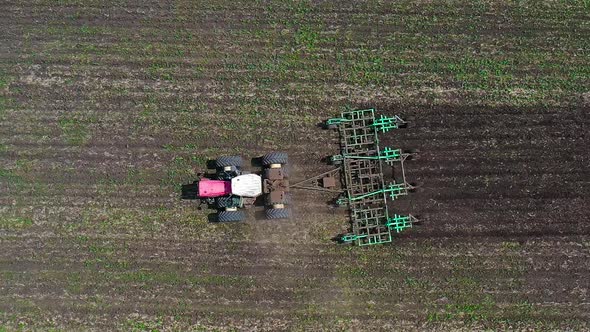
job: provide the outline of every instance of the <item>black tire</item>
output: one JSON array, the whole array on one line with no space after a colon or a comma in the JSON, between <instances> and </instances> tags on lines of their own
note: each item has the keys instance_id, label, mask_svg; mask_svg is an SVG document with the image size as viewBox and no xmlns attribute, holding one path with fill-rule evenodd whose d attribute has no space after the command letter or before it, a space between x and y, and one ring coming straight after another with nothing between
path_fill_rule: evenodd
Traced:
<instances>
[{"instance_id":1,"label":"black tire","mask_svg":"<svg viewBox=\"0 0 590 332\"><path fill-rule=\"evenodd\" d=\"M263 156L262 161L263 166L268 166L272 164L279 164L286 165L288 162L288 157L287 153L283 152L272 152Z\"/></svg>"},{"instance_id":2,"label":"black tire","mask_svg":"<svg viewBox=\"0 0 590 332\"><path fill-rule=\"evenodd\" d=\"M239 211L227 211L223 210L225 211L221 211L218 213L217 220L220 222L235 222L242 221L245 219L245 215L243 211L237 210Z\"/></svg>"},{"instance_id":3,"label":"black tire","mask_svg":"<svg viewBox=\"0 0 590 332\"><path fill-rule=\"evenodd\" d=\"M291 216L291 209L287 208L280 208L278 209L272 208L265 210L266 218L269 219L289 219Z\"/></svg>"},{"instance_id":4,"label":"black tire","mask_svg":"<svg viewBox=\"0 0 590 332\"><path fill-rule=\"evenodd\" d=\"M220 197L216 198L216 200L217 208L221 208L219 209L233 207L236 206L233 204L234 202L233 198L230 196L222 196L224 197Z\"/></svg>"},{"instance_id":5,"label":"black tire","mask_svg":"<svg viewBox=\"0 0 590 332\"><path fill-rule=\"evenodd\" d=\"M239 156L222 156L217 159L215 163L217 168L221 168L229 166L233 166L239 168L241 168L243 164L243 159Z\"/></svg>"}]
</instances>

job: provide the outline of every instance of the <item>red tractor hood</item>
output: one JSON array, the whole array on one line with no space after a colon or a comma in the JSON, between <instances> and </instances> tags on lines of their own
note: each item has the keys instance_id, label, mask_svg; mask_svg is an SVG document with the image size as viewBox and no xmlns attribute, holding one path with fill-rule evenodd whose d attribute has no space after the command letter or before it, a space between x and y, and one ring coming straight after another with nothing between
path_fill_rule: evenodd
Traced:
<instances>
[{"instance_id":1,"label":"red tractor hood","mask_svg":"<svg viewBox=\"0 0 590 332\"><path fill-rule=\"evenodd\" d=\"M199 181L198 186L198 196L204 198L225 196L231 194L232 190L231 181L217 180L212 180L204 178Z\"/></svg>"}]
</instances>

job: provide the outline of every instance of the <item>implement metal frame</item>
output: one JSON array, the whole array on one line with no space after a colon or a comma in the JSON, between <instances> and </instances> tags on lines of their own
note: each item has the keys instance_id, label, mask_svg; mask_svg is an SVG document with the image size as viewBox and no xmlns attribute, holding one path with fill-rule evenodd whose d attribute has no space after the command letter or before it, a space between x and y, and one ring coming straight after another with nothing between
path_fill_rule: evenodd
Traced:
<instances>
[{"instance_id":1,"label":"implement metal frame","mask_svg":"<svg viewBox=\"0 0 590 332\"><path fill-rule=\"evenodd\" d=\"M397 116L375 118L375 109L342 112L341 117L328 120L327 125L338 126L340 140L341 154L333 157L331 161L342 162L342 174L344 181L344 195L337 202L341 205L347 204L350 210L351 226L351 233L344 235L341 240L345 242L355 242L360 246L391 242L393 238L392 233L401 231L412 226L416 219L412 216L400 216L396 214L390 217L389 210L387 203L388 197L393 200L399 196L407 194L413 187L406 182L403 167L403 163L409 155L398 149L385 148L381 150L379 144L378 132L386 132L391 129L397 128L405 122ZM402 172L402 183L385 183L383 175L383 161L389 164L400 161Z\"/></svg>"},{"instance_id":2,"label":"implement metal frame","mask_svg":"<svg viewBox=\"0 0 590 332\"><path fill-rule=\"evenodd\" d=\"M342 194L336 201L338 206L349 206L351 225L351 232L342 236L340 240L345 243L355 243L360 246L387 243L393 241L393 233L398 233L412 226L418 220L411 215L404 216L396 214L390 215L387 202L408 193L413 187L406 182L404 166L404 162L411 154L405 153L400 149L380 148L378 133L384 133L392 129L398 128L406 122L397 116L389 117L382 115L376 119L374 109L344 111L339 118L333 118L326 121L326 127L338 129L340 140L340 154L332 156L330 160L337 168L291 185L291 188L315 190ZM391 165L395 162L400 162L402 173L402 182L385 183L383 173L383 162ZM336 174L340 174L340 183L342 188L337 189L335 185L326 188L326 178L330 183L335 184Z\"/></svg>"}]
</instances>

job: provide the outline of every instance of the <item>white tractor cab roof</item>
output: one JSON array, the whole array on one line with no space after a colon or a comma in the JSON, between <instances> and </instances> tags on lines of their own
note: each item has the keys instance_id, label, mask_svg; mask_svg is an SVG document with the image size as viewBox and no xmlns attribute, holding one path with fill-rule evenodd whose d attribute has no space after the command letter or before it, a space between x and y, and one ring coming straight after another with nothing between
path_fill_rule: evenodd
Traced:
<instances>
[{"instance_id":1,"label":"white tractor cab roof","mask_svg":"<svg viewBox=\"0 0 590 332\"><path fill-rule=\"evenodd\" d=\"M233 195L241 196L246 197L256 197L262 195L262 180L261 176L254 174L244 174L231 179L231 190Z\"/></svg>"}]
</instances>

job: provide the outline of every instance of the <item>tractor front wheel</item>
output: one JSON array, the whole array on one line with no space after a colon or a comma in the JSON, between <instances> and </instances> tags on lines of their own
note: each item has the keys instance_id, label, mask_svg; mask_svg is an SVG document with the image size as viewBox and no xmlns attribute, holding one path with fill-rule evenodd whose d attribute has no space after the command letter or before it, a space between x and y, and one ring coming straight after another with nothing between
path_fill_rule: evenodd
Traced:
<instances>
[{"instance_id":1,"label":"tractor front wheel","mask_svg":"<svg viewBox=\"0 0 590 332\"><path fill-rule=\"evenodd\" d=\"M223 210L225 211L220 211L217 218L219 222L235 222L242 221L245 219L245 215L243 211L240 210L236 211L229 211Z\"/></svg>"},{"instance_id":2,"label":"tractor front wheel","mask_svg":"<svg viewBox=\"0 0 590 332\"><path fill-rule=\"evenodd\" d=\"M288 162L288 157L287 153L283 152L272 152L263 156L262 161L263 166L270 166L273 164L277 164L286 165Z\"/></svg>"},{"instance_id":3,"label":"tractor front wheel","mask_svg":"<svg viewBox=\"0 0 590 332\"><path fill-rule=\"evenodd\" d=\"M265 211L267 220L268 219L289 219L291 216L291 210L288 208L270 208Z\"/></svg>"},{"instance_id":4,"label":"tractor front wheel","mask_svg":"<svg viewBox=\"0 0 590 332\"><path fill-rule=\"evenodd\" d=\"M242 167L243 163L242 157L238 156L222 156L217 159L215 163L216 167L221 168L233 166L233 167L240 168Z\"/></svg>"},{"instance_id":5,"label":"tractor front wheel","mask_svg":"<svg viewBox=\"0 0 590 332\"><path fill-rule=\"evenodd\" d=\"M233 196L223 196L215 199L215 202L217 206L217 208L223 209L224 208L230 208L239 206L239 199L235 199L235 201Z\"/></svg>"}]
</instances>

